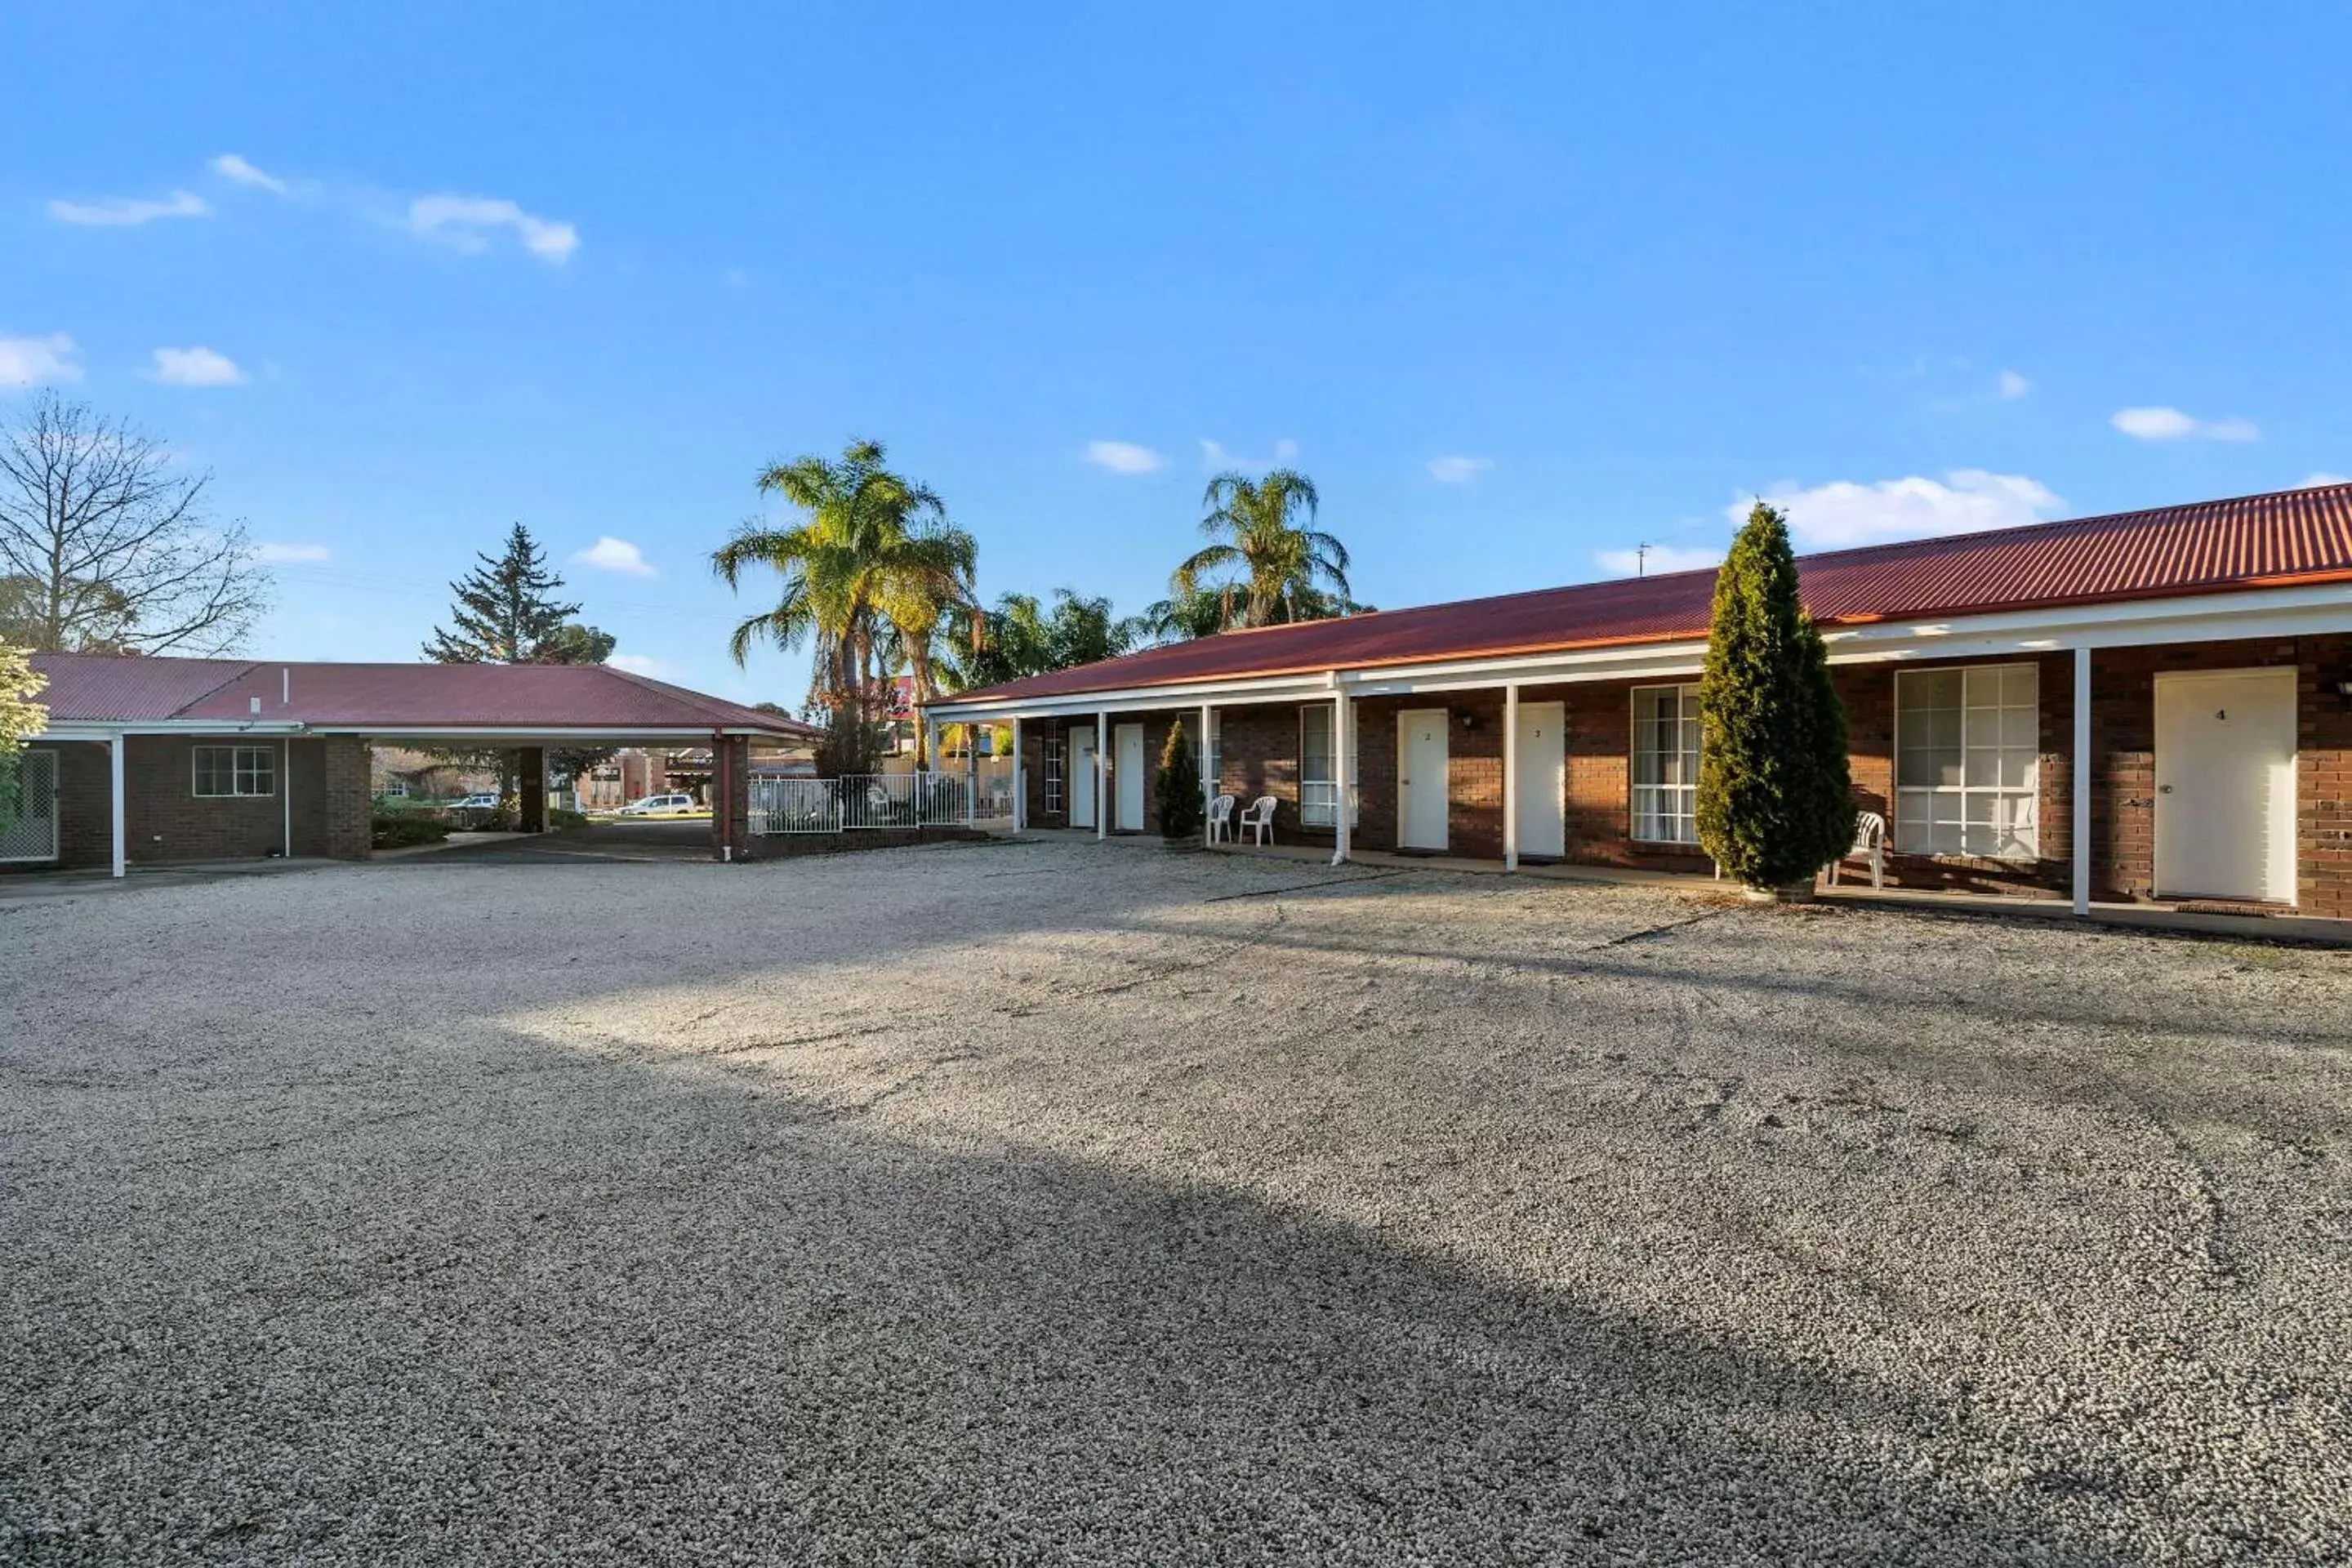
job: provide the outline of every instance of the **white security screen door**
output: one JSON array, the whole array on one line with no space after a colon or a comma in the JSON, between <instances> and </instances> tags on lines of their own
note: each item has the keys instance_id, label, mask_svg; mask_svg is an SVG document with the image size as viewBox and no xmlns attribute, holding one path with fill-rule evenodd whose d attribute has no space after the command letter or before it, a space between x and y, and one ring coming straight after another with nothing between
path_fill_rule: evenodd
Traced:
<instances>
[{"instance_id":1,"label":"white security screen door","mask_svg":"<svg viewBox=\"0 0 2352 1568\"><path fill-rule=\"evenodd\" d=\"M1401 847L1444 851L1448 846L1449 754L1446 710L1405 710L1399 715L1399 816Z\"/></svg>"},{"instance_id":2,"label":"white security screen door","mask_svg":"<svg viewBox=\"0 0 2352 1568\"><path fill-rule=\"evenodd\" d=\"M1516 743L1517 763L1515 784L1517 821L1517 848L1521 855L1558 858L1565 856L1564 786L1565 783L1564 704L1559 702L1520 703Z\"/></svg>"},{"instance_id":3,"label":"white security screen door","mask_svg":"<svg viewBox=\"0 0 2352 1568\"><path fill-rule=\"evenodd\" d=\"M20 751L12 776L0 782L0 861L47 861L58 858L56 771L58 754L55 750L35 748Z\"/></svg>"},{"instance_id":4,"label":"white security screen door","mask_svg":"<svg viewBox=\"0 0 2352 1568\"><path fill-rule=\"evenodd\" d=\"M1096 770L1097 735L1090 725L1081 730L1074 728L1069 734L1070 764L1068 784L1071 803L1068 821L1071 826L1091 828L1096 826L1097 773Z\"/></svg>"},{"instance_id":5,"label":"white security screen door","mask_svg":"<svg viewBox=\"0 0 2352 1568\"><path fill-rule=\"evenodd\" d=\"M1117 808L1112 826L1122 831L1141 831L1144 826L1145 780L1145 731L1142 724L1122 724L1114 729L1114 782Z\"/></svg>"},{"instance_id":6,"label":"white security screen door","mask_svg":"<svg viewBox=\"0 0 2352 1568\"><path fill-rule=\"evenodd\" d=\"M2166 897L2210 896L2251 899L2292 904L2295 898L2296 669L2286 668L2158 675L2156 681L2156 892Z\"/></svg>"}]
</instances>

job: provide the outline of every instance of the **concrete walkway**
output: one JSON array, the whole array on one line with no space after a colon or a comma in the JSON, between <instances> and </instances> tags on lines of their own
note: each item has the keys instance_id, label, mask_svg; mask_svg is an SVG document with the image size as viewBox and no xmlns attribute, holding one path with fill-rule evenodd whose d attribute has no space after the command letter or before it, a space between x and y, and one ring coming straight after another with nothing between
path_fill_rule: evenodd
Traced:
<instances>
[{"instance_id":1,"label":"concrete walkway","mask_svg":"<svg viewBox=\"0 0 2352 1568\"><path fill-rule=\"evenodd\" d=\"M2168 932L2352 948L2352 921L2286 914L2226 913L2166 903L2094 902L2087 919L2094 923ZM1632 887L1652 887L1738 898L1738 886L1703 876L1640 868L1574 864L1525 864L1511 873L1497 860L1353 849L1349 865ZM1849 879L1816 889L1822 902L1878 906L1946 914L2071 922L2076 920L2070 900L2055 896L2011 895L1895 888L1880 889ZM1219 844L1213 853L1329 863L1329 848L1303 845ZM1113 833L1100 841L1108 845L1153 848L1165 847L1158 834ZM1030 829L1020 837L1059 841L1094 841L1090 829Z\"/></svg>"}]
</instances>

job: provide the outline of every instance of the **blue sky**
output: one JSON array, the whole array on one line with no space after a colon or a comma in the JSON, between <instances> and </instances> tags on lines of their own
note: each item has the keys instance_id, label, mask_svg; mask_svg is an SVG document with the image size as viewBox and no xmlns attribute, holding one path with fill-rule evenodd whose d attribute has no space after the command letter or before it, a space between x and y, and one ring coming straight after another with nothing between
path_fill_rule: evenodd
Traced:
<instances>
[{"instance_id":1,"label":"blue sky","mask_svg":"<svg viewBox=\"0 0 2352 1568\"><path fill-rule=\"evenodd\" d=\"M872 434L981 538L983 592L1073 585L1137 608L1192 547L1208 468L1287 458L1315 478L1368 601L1397 605L1612 574L1637 542L1705 560L1743 497L1778 495L1815 547L2269 489L2352 468L2346 9L2118 6L1391 6L1349 5L629 7L11 7L0 43L15 62L0 195L0 394L46 383L142 423L216 474L215 507L276 548L278 604L248 648L266 657L409 658L446 606L446 581L523 520L639 668L735 697L800 700L806 661L767 653L738 672L723 649L741 602L710 582L707 554L756 504L761 465Z\"/></svg>"}]
</instances>

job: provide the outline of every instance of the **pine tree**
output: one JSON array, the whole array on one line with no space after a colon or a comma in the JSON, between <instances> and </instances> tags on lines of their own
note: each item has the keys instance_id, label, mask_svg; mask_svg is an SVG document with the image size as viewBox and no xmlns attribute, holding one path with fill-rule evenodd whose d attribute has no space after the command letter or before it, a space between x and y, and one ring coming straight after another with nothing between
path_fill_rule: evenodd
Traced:
<instances>
[{"instance_id":1,"label":"pine tree","mask_svg":"<svg viewBox=\"0 0 2352 1568\"><path fill-rule=\"evenodd\" d=\"M1196 837L1202 831L1204 807L1198 757L1181 720L1173 724L1160 757L1156 781L1156 802L1160 830L1166 840L1176 843Z\"/></svg>"},{"instance_id":2,"label":"pine tree","mask_svg":"<svg viewBox=\"0 0 2352 1568\"><path fill-rule=\"evenodd\" d=\"M1806 883L1819 868L1851 847L1854 827L1845 721L1830 676L1823 641L1802 606L1795 562L1782 514L1759 500L1752 510L1717 579L1707 653L1699 691L1703 732L1696 808L1700 843L1723 868L1752 889L1778 889Z\"/></svg>"},{"instance_id":3,"label":"pine tree","mask_svg":"<svg viewBox=\"0 0 2352 1568\"><path fill-rule=\"evenodd\" d=\"M480 565L452 584L454 629L437 628L423 652L437 662L504 663L601 663L612 650L613 639L594 628L568 623L582 606L554 598L564 580L545 567L544 553L519 521L512 528L502 557L478 556Z\"/></svg>"}]
</instances>

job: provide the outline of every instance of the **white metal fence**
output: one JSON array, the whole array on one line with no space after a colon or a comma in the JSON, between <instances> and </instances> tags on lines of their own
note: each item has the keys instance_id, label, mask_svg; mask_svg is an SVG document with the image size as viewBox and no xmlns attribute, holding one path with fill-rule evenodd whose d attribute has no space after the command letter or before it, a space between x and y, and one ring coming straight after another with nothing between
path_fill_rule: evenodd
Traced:
<instances>
[{"instance_id":1,"label":"white metal fence","mask_svg":"<svg viewBox=\"0 0 2352 1568\"><path fill-rule=\"evenodd\" d=\"M754 779L751 784L750 828L754 835L819 834L963 825L973 819L967 780L961 774L920 773L903 774L849 775L832 779Z\"/></svg>"}]
</instances>

